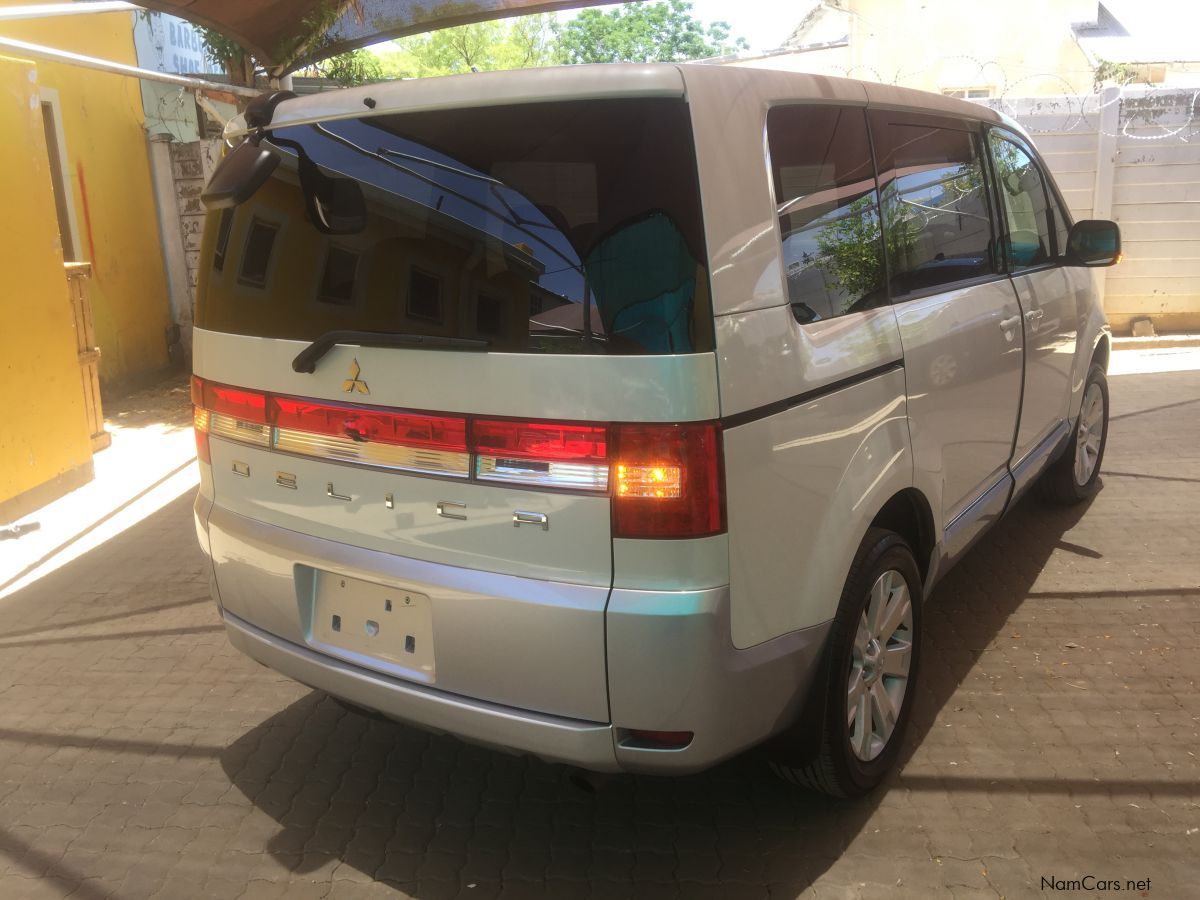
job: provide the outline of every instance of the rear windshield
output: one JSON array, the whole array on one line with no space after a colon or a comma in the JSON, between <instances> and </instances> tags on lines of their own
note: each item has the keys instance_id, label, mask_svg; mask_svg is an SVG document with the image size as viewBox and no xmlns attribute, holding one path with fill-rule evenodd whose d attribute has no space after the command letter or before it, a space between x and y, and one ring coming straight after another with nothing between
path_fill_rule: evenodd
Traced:
<instances>
[{"instance_id":1,"label":"rear windshield","mask_svg":"<svg viewBox=\"0 0 1200 900\"><path fill-rule=\"evenodd\" d=\"M242 204L208 214L202 248L195 323L205 330L310 341L337 329L484 341L489 350L538 353L667 354L712 350L713 325L690 119L683 100L623 99L547 103L383 115L274 129L261 142L282 158L270 179ZM313 196L346 198L348 182L359 212L320 230L313 224Z\"/></svg>"}]
</instances>

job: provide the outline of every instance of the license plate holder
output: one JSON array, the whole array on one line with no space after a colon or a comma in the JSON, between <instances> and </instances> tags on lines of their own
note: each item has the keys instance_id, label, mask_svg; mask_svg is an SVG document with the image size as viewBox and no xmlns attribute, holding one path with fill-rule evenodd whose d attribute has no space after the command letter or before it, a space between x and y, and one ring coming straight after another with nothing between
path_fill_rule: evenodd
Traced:
<instances>
[{"instance_id":1,"label":"license plate holder","mask_svg":"<svg viewBox=\"0 0 1200 900\"><path fill-rule=\"evenodd\" d=\"M428 595L319 570L316 575L313 603L311 642L315 649L360 665L411 680L434 683L435 673L431 601Z\"/></svg>"}]
</instances>

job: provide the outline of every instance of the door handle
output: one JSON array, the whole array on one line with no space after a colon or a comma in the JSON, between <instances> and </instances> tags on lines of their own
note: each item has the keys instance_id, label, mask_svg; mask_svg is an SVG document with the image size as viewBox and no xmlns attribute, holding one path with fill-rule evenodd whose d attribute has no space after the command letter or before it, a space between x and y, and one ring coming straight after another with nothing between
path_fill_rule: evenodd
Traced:
<instances>
[{"instance_id":1,"label":"door handle","mask_svg":"<svg viewBox=\"0 0 1200 900\"><path fill-rule=\"evenodd\" d=\"M334 499L345 501L353 501L353 496L339 494L335 492L333 482L328 482L326 491L327 496Z\"/></svg>"},{"instance_id":2,"label":"door handle","mask_svg":"<svg viewBox=\"0 0 1200 900\"><path fill-rule=\"evenodd\" d=\"M1044 309L1033 309L1024 314L1027 321L1031 323L1038 321L1044 316Z\"/></svg>"},{"instance_id":3,"label":"door handle","mask_svg":"<svg viewBox=\"0 0 1200 900\"><path fill-rule=\"evenodd\" d=\"M1013 341L1015 334L1015 329L1020 326L1021 320L1020 314L1001 320L999 324L1002 331L1007 341Z\"/></svg>"},{"instance_id":4,"label":"door handle","mask_svg":"<svg viewBox=\"0 0 1200 900\"><path fill-rule=\"evenodd\" d=\"M549 531L548 517L546 514L535 512L522 511L518 510L513 512L512 519L514 528L523 525L535 525L540 526L543 531Z\"/></svg>"}]
</instances>

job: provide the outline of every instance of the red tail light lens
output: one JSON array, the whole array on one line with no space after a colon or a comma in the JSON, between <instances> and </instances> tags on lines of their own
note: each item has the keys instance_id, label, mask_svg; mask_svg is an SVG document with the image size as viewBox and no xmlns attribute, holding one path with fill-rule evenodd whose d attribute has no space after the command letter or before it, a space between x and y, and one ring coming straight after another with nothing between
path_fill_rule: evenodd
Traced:
<instances>
[{"instance_id":1,"label":"red tail light lens","mask_svg":"<svg viewBox=\"0 0 1200 900\"><path fill-rule=\"evenodd\" d=\"M261 424L266 424L266 395L260 392L249 391L201 381L203 403L199 404L212 413L229 416L240 421Z\"/></svg>"},{"instance_id":2,"label":"red tail light lens","mask_svg":"<svg viewBox=\"0 0 1200 900\"><path fill-rule=\"evenodd\" d=\"M628 746L645 749L661 749L674 750L686 748L691 742L694 736L694 732L686 731L674 731L629 729L624 731L625 736L621 743Z\"/></svg>"},{"instance_id":3,"label":"red tail light lens","mask_svg":"<svg viewBox=\"0 0 1200 900\"><path fill-rule=\"evenodd\" d=\"M475 475L482 480L575 490L604 491L608 489L609 479L607 426L574 423L554 423L477 419L472 422L472 444L476 454Z\"/></svg>"},{"instance_id":4,"label":"red tail light lens","mask_svg":"<svg viewBox=\"0 0 1200 900\"><path fill-rule=\"evenodd\" d=\"M603 426L488 420L473 420L472 429L474 449L479 453L509 458L572 462L604 462L607 458L607 429Z\"/></svg>"},{"instance_id":5,"label":"red tail light lens","mask_svg":"<svg viewBox=\"0 0 1200 900\"><path fill-rule=\"evenodd\" d=\"M466 418L390 412L326 404L297 399L271 396L269 404L271 424L277 427L312 433L347 437L355 441L381 443L429 449L466 452Z\"/></svg>"},{"instance_id":6,"label":"red tail light lens","mask_svg":"<svg viewBox=\"0 0 1200 900\"><path fill-rule=\"evenodd\" d=\"M613 514L613 535L620 538L693 538L722 533L726 528L722 442L720 427L715 422L677 425L620 425L615 428Z\"/></svg>"}]
</instances>

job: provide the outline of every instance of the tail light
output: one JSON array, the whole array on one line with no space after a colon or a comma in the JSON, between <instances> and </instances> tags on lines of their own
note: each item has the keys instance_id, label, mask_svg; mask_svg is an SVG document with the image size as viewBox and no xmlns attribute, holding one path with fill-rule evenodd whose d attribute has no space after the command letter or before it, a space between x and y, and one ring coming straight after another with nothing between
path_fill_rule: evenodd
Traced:
<instances>
[{"instance_id":1,"label":"tail light","mask_svg":"<svg viewBox=\"0 0 1200 900\"><path fill-rule=\"evenodd\" d=\"M192 392L198 459L210 463L209 435L303 455L429 474L535 487L612 494L612 535L619 538L695 538L721 533L726 527L721 430L717 423L607 425L473 418L338 404L243 390L192 378Z\"/></svg>"},{"instance_id":2,"label":"tail light","mask_svg":"<svg viewBox=\"0 0 1200 900\"><path fill-rule=\"evenodd\" d=\"M204 407L203 382L194 375L191 382L191 399L194 409L194 429L197 459L205 463L211 463L209 441L210 411Z\"/></svg>"},{"instance_id":3,"label":"tail light","mask_svg":"<svg viewBox=\"0 0 1200 900\"><path fill-rule=\"evenodd\" d=\"M271 396L268 402L268 420L275 428L274 445L277 449L307 455L395 468L419 473L465 477L469 474L469 455L467 447L465 417L441 416L353 407L300 399Z\"/></svg>"},{"instance_id":4,"label":"tail light","mask_svg":"<svg viewBox=\"0 0 1200 900\"><path fill-rule=\"evenodd\" d=\"M722 443L719 424L714 423L690 423L675 425L654 425L632 424L615 426L613 514L613 535L624 538L696 538L721 533L726 529Z\"/></svg>"},{"instance_id":5,"label":"tail light","mask_svg":"<svg viewBox=\"0 0 1200 900\"><path fill-rule=\"evenodd\" d=\"M605 426L570 423L564 424L476 419L472 423L473 448L476 454L476 474L479 479L569 489L606 491L609 483L609 468L607 456L607 430Z\"/></svg>"}]
</instances>

